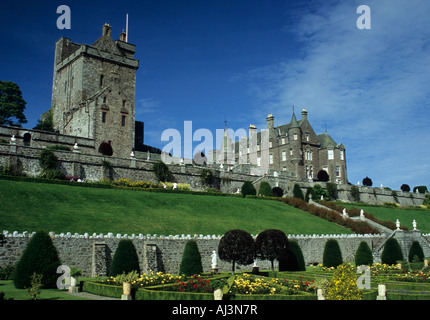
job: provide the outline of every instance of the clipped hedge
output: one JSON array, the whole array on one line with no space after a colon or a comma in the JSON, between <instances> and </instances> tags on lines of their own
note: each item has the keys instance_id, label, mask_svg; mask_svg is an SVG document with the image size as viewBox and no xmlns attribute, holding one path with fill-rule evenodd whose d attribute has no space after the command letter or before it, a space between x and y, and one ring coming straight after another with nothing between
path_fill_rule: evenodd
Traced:
<instances>
[{"instance_id":1,"label":"clipped hedge","mask_svg":"<svg viewBox=\"0 0 430 320\"><path fill-rule=\"evenodd\" d=\"M121 298L123 291L122 287L110 285L89 281L83 281L82 291L85 292L96 295L114 298Z\"/></svg>"}]
</instances>

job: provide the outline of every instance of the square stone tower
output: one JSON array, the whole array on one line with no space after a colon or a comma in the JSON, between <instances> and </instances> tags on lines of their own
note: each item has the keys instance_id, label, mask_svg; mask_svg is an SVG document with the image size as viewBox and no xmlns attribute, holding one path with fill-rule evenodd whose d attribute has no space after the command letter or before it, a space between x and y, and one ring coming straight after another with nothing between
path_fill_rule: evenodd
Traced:
<instances>
[{"instance_id":1,"label":"square stone tower","mask_svg":"<svg viewBox=\"0 0 430 320\"><path fill-rule=\"evenodd\" d=\"M52 104L54 127L62 134L95 139L95 151L105 155L111 155L115 157L128 157L134 148L136 72L139 67L139 61L134 58L135 46L126 42L126 36L124 32L120 35L120 40L113 40L111 33L112 29L110 25L105 24L102 29L102 35L93 45L77 44L66 38L59 39L56 44L53 81Z\"/></svg>"}]
</instances>

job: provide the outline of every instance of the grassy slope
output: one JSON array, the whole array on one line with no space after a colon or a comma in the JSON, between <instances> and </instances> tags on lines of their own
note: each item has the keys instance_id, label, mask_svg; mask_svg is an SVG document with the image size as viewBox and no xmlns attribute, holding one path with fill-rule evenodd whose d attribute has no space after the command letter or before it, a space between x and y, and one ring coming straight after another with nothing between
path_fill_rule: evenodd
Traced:
<instances>
[{"instance_id":1,"label":"grassy slope","mask_svg":"<svg viewBox=\"0 0 430 320\"><path fill-rule=\"evenodd\" d=\"M351 233L351 231L276 201L196 195L154 193L138 191L87 188L0 180L0 230L17 231L36 231L42 229L46 231L80 233L106 233L111 232L125 234L190 234L223 234L230 229L239 228L255 234L270 228L280 229L287 234L340 234Z\"/></svg>"},{"instance_id":2,"label":"grassy slope","mask_svg":"<svg viewBox=\"0 0 430 320\"><path fill-rule=\"evenodd\" d=\"M360 207L359 205L344 204L340 204L346 207L354 207L361 208L365 211L373 215L377 218L381 220L391 221L395 222L398 218L401 224L401 225L413 230L412 221L416 220L417 224L417 228L423 233L430 233L430 211L426 210L402 209L389 208L385 207L377 206L364 206Z\"/></svg>"}]
</instances>

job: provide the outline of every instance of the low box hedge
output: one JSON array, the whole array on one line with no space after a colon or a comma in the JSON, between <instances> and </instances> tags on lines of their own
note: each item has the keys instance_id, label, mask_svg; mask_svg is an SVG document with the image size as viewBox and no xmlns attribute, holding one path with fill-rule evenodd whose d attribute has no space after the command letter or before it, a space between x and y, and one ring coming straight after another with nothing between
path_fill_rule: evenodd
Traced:
<instances>
[{"instance_id":1,"label":"low box hedge","mask_svg":"<svg viewBox=\"0 0 430 320\"><path fill-rule=\"evenodd\" d=\"M121 298L123 291L122 287L110 285L89 281L84 281L83 285L82 286L82 291L85 292L96 295L115 298Z\"/></svg>"}]
</instances>

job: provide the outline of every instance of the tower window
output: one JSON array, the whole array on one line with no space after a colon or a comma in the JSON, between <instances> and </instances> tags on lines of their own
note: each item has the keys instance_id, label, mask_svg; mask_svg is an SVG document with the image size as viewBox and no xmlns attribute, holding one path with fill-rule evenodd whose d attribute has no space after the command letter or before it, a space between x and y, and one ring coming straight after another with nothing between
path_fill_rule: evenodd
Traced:
<instances>
[{"instance_id":1,"label":"tower window","mask_svg":"<svg viewBox=\"0 0 430 320\"><path fill-rule=\"evenodd\" d=\"M328 150L328 160L333 160L334 158L334 150Z\"/></svg>"},{"instance_id":2,"label":"tower window","mask_svg":"<svg viewBox=\"0 0 430 320\"><path fill-rule=\"evenodd\" d=\"M294 140L298 140L298 135L296 134L294 134L293 137Z\"/></svg>"},{"instance_id":3,"label":"tower window","mask_svg":"<svg viewBox=\"0 0 430 320\"><path fill-rule=\"evenodd\" d=\"M121 117L121 126L125 126L126 124L126 117L127 116L123 115Z\"/></svg>"},{"instance_id":4,"label":"tower window","mask_svg":"<svg viewBox=\"0 0 430 320\"><path fill-rule=\"evenodd\" d=\"M106 120L107 112L102 112L102 123L106 123Z\"/></svg>"},{"instance_id":5,"label":"tower window","mask_svg":"<svg viewBox=\"0 0 430 320\"><path fill-rule=\"evenodd\" d=\"M103 98L103 103L105 104L107 102L107 98L105 95Z\"/></svg>"},{"instance_id":6,"label":"tower window","mask_svg":"<svg viewBox=\"0 0 430 320\"><path fill-rule=\"evenodd\" d=\"M103 87L104 77L104 75L100 75L100 84L99 82L100 87Z\"/></svg>"}]
</instances>

